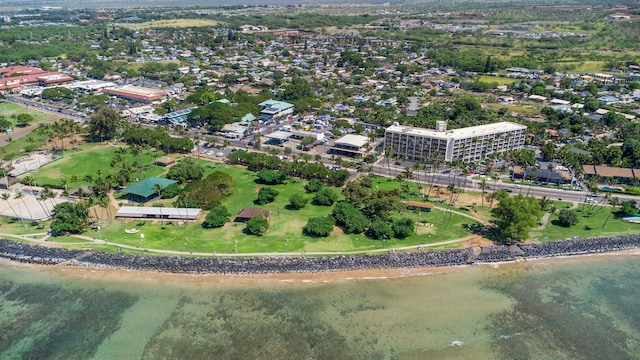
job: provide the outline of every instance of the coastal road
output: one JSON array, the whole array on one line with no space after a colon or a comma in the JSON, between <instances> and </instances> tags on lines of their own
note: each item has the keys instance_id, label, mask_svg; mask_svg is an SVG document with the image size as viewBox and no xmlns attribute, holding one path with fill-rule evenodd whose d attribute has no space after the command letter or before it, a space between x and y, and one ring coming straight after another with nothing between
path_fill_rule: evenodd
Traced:
<instances>
[{"instance_id":1,"label":"coastal road","mask_svg":"<svg viewBox=\"0 0 640 360\"><path fill-rule=\"evenodd\" d=\"M603 202L604 195L600 194L596 196L585 191L581 191L569 189L554 188L508 182L503 182L500 180L497 182L487 180L485 192L493 192L501 190L505 190L513 194L520 194L533 196L537 198L541 198L545 197L552 200L558 200L576 203L598 203ZM438 173L431 173L413 170L413 178L409 181L446 187L451 184L454 184L456 188L471 191L481 192L480 181L463 176L457 176L450 172L446 174ZM395 178L399 174L403 172L404 168L392 165L388 167L383 160L377 163L372 165L373 174L385 177ZM622 200L639 200L637 196L621 194L612 194Z\"/></svg>"}]
</instances>

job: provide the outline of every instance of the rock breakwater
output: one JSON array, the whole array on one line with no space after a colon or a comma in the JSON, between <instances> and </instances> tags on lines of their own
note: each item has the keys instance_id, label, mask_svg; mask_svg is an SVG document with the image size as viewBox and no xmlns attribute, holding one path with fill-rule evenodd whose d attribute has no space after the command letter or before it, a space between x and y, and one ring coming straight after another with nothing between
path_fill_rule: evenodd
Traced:
<instances>
[{"instance_id":1,"label":"rock breakwater","mask_svg":"<svg viewBox=\"0 0 640 360\"><path fill-rule=\"evenodd\" d=\"M38 246L0 239L0 257L21 262L51 265L59 264L109 268L118 268L176 273L209 274L289 273L300 272L319 272L395 268L410 268L465 265L472 254L472 249L462 249L435 251L397 252L380 255L363 255L320 257L277 257L235 258L221 257L195 258L172 256L132 255L128 254L102 252L94 250L73 250ZM640 247L640 235L625 235L623 236L575 239L553 242L520 244L517 252L506 246L492 246L483 248L476 262L496 262L513 261L518 257L533 258L573 255L614 251Z\"/></svg>"}]
</instances>

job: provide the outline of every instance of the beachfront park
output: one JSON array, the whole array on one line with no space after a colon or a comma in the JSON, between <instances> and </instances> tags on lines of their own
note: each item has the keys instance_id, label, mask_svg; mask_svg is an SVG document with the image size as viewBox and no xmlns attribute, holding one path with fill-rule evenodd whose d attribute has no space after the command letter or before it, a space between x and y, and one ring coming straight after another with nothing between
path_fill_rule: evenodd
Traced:
<instances>
[{"instance_id":1,"label":"beachfront park","mask_svg":"<svg viewBox=\"0 0 640 360\"><path fill-rule=\"evenodd\" d=\"M234 165L215 157L207 158L194 154L169 154L153 149L137 150L132 154L129 146L117 143L106 144L86 143L65 151L61 158L24 175L21 180L57 190L56 202L65 199L86 206L87 223L81 230L49 235L51 220L34 223L26 223L7 213L0 230L6 237L22 241L45 241L72 248L97 248L103 250L135 253L161 251L185 255L225 254L236 255L279 254L325 254L381 252L423 249L437 249L492 245L494 241L480 230L496 221L490 209L497 206L497 201L482 193L434 186L428 182L428 177L402 178L385 178L352 171L349 182L339 186L321 183L324 193L335 195L328 204L315 201L317 193L308 191L311 180L285 175L282 181L267 185L259 176L259 172L242 165ZM194 220L122 218L115 216L125 206L169 212L181 201L181 192L197 179L178 182L179 192L170 197L163 196L162 189L142 201L133 199L125 190L131 185L148 178L166 179L172 168L187 162L202 170L201 179L208 179L213 174L223 174L232 180L231 190L214 205L226 208L227 216L220 227L204 226L211 207L201 210ZM589 237L636 232L635 224L623 223L610 207L554 201L550 202L528 238L535 241L561 240L574 235ZM370 217L362 229L353 229L333 220L326 234L318 235L305 230L310 218L334 218L337 204L354 197L350 192L367 191L360 196L373 198L386 196L396 205L377 214L382 221L371 221ZM110 187L104 195L91 194L91 189L97 182L121 174L123 167L133 172L130 183ZM249 232L246 220L236 221L244 209L260 209L266 221L266 228L259 233ZM568 228L559 223L558 216L563 209L574 211L579 221ZM399 237L393 231L401 219L411 226L411 230ZM257 202L264 188L273 195L267 201ZM356 210L379 206L380 204L356 204ZM367 183L368 188L350 188L349 183ZM304 206L293 206L291 198L303 199ZM422 207L408 206L408 204L427 204ZM160 157L168 163L159 164ZM370 230L375 223L377 231Z\"/></svg>"}]
</instances>

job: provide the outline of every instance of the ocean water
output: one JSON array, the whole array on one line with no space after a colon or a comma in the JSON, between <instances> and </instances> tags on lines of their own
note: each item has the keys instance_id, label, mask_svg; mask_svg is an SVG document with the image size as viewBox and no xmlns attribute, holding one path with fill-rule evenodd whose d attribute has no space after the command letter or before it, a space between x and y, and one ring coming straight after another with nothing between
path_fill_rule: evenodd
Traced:
<instances>
[{"instance_id":1,"label":"ocean water","mask_svg":"<svg viewBox=\"0 0 640 360\"><path fill-rule=\"evenodd\" d=\"M242 277L205 277L84 269L63 269L0 263L0 359L640 359L640 253L593 256L543 260L493 266L487 265L442 270L430 269L409 272L406 276L384 277L385 273Z\"/></svg>"}]
</instances>

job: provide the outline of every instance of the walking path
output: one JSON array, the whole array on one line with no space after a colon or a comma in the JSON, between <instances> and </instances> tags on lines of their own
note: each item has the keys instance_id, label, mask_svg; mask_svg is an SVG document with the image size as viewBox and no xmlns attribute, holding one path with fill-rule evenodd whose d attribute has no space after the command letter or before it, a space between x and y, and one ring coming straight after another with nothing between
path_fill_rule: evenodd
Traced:
<instances>
[{"instance_id":1,"label":"walking path","mask_svg":"<svg viewBox=\"0 0 640 360\"><path fill-rule=\"evenodd\" d=\"M546 212L540 221L540 225L538 227L531 229L534 230L544 230L544 229L548 224L550 218L552 214L551 212ZM569 208L567 209L575 209L580 205L577 203L572 203L572 206Z\"/></svg>"},{"instance_id":2,"label":"walking path","mask_svg":"<svg viewBox=\"0 0 640 360\"><path fill-rule=\"evenodd\" d=\"M435 208L441 211L446 212L450 212L469 218L482 224L483 225L490 225L490 222L489 222L485 220L460 211L455 210L434 205Z\"/></svg>"}]
</instances>

